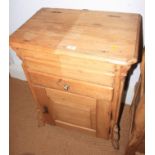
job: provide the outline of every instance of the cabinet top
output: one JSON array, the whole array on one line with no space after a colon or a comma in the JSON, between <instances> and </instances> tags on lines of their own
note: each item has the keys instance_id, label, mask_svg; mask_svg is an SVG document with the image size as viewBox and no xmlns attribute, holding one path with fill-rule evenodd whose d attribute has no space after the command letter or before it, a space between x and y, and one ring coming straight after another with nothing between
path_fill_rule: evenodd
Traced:
<instances>
[{"instance_id":1,"label":"cabinet top","mask_svg":"<svg viewBox=\"0 0 155 155\"><path fill-rule=\"evenodd\" d=\"M112 63L121 64L131 64L137 61L138 50L140 39L141 16L137 14L129 13L106 12L100 11L81 10L63 9L58 9L44 8L40 10L31 18L10 36L10 45L13 49L16 48L20 48L30 50L35 53L40 52L46 53L46 52L50 53L79 56L86 56L95 57Z\"/></svg>"}]
</instances>

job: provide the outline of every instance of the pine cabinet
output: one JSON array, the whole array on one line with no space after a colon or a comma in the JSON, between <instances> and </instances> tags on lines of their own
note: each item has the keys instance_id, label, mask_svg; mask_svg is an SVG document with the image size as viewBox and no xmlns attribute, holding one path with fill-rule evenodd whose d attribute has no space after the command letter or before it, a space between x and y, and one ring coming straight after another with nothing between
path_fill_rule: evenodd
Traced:
<instances>
[{"instance_id":1,"label":"pine cabinet","mask_svg":"<svg viewBox=\"0 0 155 155\"><path fill-rule=\"evenodd\" d=\"M125 78L129 70L133 64L137 63L138 54L140 42L140 36L141 16L137 14L108 12L100 11L81 10L61 9L44 8L40 10L10 36L10 46L22 60L25 73L35 101L37 105L38 121L42 124L47 123L77 130L99 137L107 139L111 139L114 147L118 149L119 132L118 128L121 102Z\"/></svg>"}]
</instances>

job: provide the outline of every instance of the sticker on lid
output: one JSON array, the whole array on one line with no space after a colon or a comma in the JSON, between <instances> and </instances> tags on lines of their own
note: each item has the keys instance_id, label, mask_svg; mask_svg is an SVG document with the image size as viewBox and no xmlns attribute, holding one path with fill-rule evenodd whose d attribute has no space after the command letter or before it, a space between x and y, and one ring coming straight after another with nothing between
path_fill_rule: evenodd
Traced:
<instances>
[{"instance_id":1,"label":"sticker on lid","mask_svg":"<svg viewBox=\"0 0 155 155\"><path fill-rule=\"evenodd\" d=\"M76 50L77 47L74 45L67 45L66 48L72 50Z\"/></svg>"}]
</instances>

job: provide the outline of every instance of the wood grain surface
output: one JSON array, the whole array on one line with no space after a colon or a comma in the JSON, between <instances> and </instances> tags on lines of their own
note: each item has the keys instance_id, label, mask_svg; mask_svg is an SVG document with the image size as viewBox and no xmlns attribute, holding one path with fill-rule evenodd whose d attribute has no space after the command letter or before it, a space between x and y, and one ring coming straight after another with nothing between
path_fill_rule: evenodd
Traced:
<instances>
[{"instance_id":1,"label":"wood grain surface","mask_svg":"<svg viewBox=\"0 0 155 155\"><path fill-rule=\"evenodd\" d=\"M66 9L52 9L44 8L39 10L35 15L16 31L10 38L10 45L14 48L19 48L31 50L37 54L37 52L42 51L46 53L53 53L58 54L73 55L77 56L82 55L83 58L86 54L95 57L101 57L106 61L119 64L133 63L136 62L138 52L140 27L141 16L137 14L97 11L76 10Z\"/></svg>"},{"instance_id":2,"label":"wood grain surface","mask_svg":"<svg viewBox=\"0 0 155 155\"><path fill-rule=\"evenodd\" d=\"M10 36L10 46L14 49L17 54L23 61L23 67L25 72L33 95L38 106L38 120L41 121L58 125L68 128L74 128L84 132L87 132L102 138L111 139L113 145L117 150L119 147L119 124L120 108L122 104L122 97L125 78L132 64L136 64L138 55L140 42L141 15L130 13L122 13L99 11L82 10L62 9L58 9L42 8L17 30Z\"/></svg>"}]
</instances>

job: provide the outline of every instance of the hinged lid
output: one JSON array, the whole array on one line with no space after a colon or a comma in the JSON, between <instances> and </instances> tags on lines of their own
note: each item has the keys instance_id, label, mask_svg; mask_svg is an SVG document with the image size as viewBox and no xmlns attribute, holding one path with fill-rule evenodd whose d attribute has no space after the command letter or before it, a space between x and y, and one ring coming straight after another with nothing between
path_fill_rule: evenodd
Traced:
<instances>
[{"instance_id":1,"label":"hinged lid","mask_svg":"<svg viewBox=\"0 0 155 155\"><path fill-rule=\"evenodd\" d=\"M22 26L15 32L10 36L10 44L12 48L19 48L31 50L37 54L37 51L60 54L75 55L83 55L99 57L103 60L118 64L131 64L137 62L137 56L139 44L140 28L141 20L141 16L137 14L121 13L108 12L94 11L82 10L60 9L51 9L45 8L40 10L30 19Z\"/></svg>"}]
</instances>

